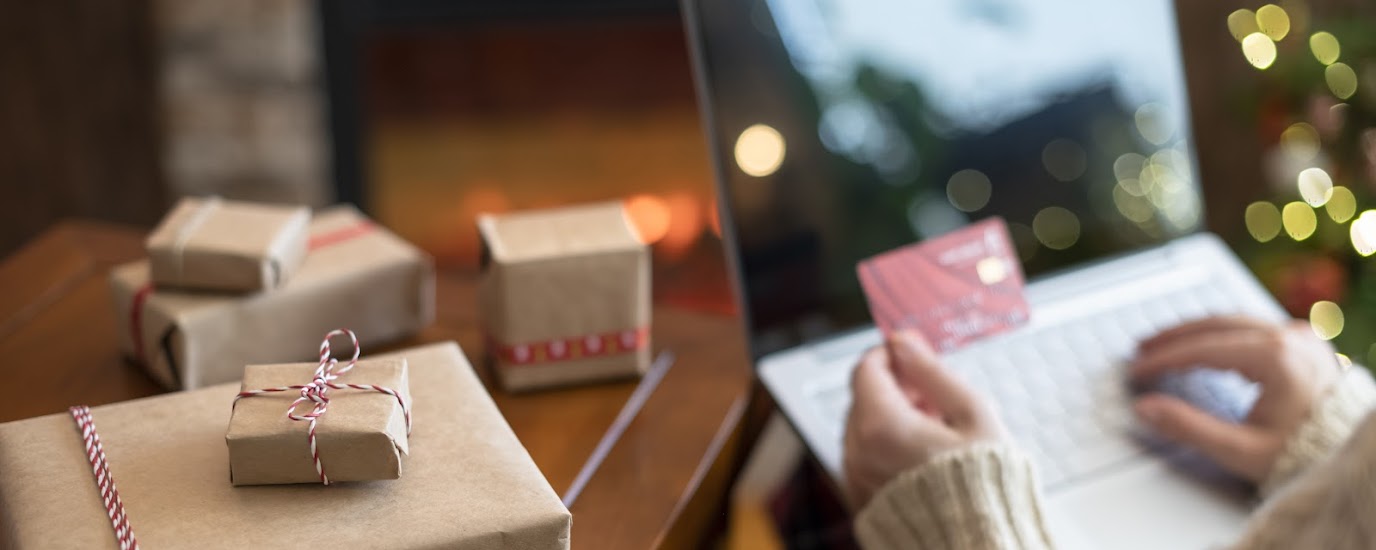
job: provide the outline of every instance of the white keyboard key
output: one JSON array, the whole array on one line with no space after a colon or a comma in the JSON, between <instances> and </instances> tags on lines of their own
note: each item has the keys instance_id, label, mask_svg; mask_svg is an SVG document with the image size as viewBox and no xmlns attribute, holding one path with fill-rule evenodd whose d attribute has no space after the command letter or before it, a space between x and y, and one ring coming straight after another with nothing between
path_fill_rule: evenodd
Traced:
<instances>
[{"instance_id":1,"label":"white keyboard key","mask_svg":"<svg viewBox=\"0 0 1376 550\"><path fill-rule=\"evenodd\" d=\"M1070 470L1078 472L1089 473L1124 461L1135 457L1143 453L1142 449L1122 438L1105 438L1085 441L1076 448L1075 452L1069 453L1066 459Z\"/></svg>"}]
</instances>

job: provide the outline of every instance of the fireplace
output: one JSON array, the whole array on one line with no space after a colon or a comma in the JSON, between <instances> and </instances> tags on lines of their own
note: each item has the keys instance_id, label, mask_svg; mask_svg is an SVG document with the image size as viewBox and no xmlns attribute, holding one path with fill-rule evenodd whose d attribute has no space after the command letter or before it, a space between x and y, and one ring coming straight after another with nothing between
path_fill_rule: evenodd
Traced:
<instances>
[{"instance_id":1,"label":"fireplace","mask_svg":"<svg viewBox=\"0 0 1376 550\"><path fill-rule=\"evenodd\" d=\"M716 220L714 185L696 105L683 31L673 2L556 2L524 0L482 4L469 2L324 0L320 3L337 197L359 205L381 222L434 255L443 270L475 271L479 257L475 215L604 200L624 200L643 236L653 243L656 299L703 309L729 312L731 303Z\"/></svg>"}]
</instances>

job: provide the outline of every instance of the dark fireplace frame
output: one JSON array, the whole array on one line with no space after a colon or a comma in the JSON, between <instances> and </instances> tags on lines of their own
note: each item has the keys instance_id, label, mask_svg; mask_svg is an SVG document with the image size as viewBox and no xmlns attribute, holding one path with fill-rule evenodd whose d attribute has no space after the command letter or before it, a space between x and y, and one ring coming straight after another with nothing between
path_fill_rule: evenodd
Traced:
<instances>
[{"instance_id":1,"label":"dark fireplace frame","mask_svg":"<svg viewBox=\"0 0 1376 550\"><path fill-rule=\"evenodd\" d=\"M679 16L679 6L675 0L316 0L329 136L330 168L336 200L368 211L370 204L365 176L367 172L366 144L369 125L364 108L364 49L369 33L374 31L478 23L489 21L571 21L614 18Z\"/></svg>"}]
</instances>

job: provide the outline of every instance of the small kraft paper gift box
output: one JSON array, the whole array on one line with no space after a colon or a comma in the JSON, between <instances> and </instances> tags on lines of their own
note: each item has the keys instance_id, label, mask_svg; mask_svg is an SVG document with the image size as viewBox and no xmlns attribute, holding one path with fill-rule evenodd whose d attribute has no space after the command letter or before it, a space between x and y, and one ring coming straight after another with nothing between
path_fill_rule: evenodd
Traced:
<instances>
[{"instance_id":1,"label":"small kraft paper gift box","mask_svg":"<svg viewBox=\"0 0 1376 550\"><path fill-rule=\"evenodd\" d=\"M234 485L321 483L398 479L402 473L402 459L408 452L411 401L405 359L358 360L357 340L351 331L333 331L322 344L322 361L318 364L251 365L245 368L241 391L235 401L226 438L229 451L230 476ZM354 358L345 362L334 361L329 354L330 337L347 335L354 343Z\"/></svg>"},{"instance_id":2,"label":"small kraft paper gift box","mask_svg":"<svg viewBox=\"0 0 1376 550\"><path fill-rule=\"evenodd\" d=\"M335 548L429 549L433 548L559 550L568 548L572 517L508 425L456 344L447 342L366 358L370 360L407 360L413 427L403 475L395 480L278 485L234 486L229 479L226 431L240 384L234 383L0 424L0 547L107 549L125 548L282 549L313 545ZM343 458L327 445L325 430L333 415L344 412L345 393L361 390L330 390L331 404L321 421L320 458L328 474ZM99 480L106 479L112 497L107 509ZM295 422L299 439L307 440L305 422ZM98 452L88 456L86 442L99 440ZM297 345L310 349L319 334ZM239 407L265 397L240 398Z\"/></svg>"},{"instance_id":3,"label":"small kraft paper gift box","mask_svg":"<svg viewBox=\"0 0 1376 550\"><path fill-rule=\"evenodd\" d=\"M650 361L650 259L648 247L640 240L620 202L612 202L564 208L480 216L477 222L484 246L484 268L479 294L480 307L487 336L487 355L501 383L509 392L636 376L644 372Z\"/></svg>"},{"instance_id":4,"label":"small kraft paper gift box","mask_svg":"<svg viewBox=\"0 0 1376 550\"><path fill-rule=\"evenodd\" d=\"M312 219L307 256L295 275L275 291L245 295L164 290L151 285L148 261L138 261L113 268L110 278L122 352L140 364L166 389L192 389L241 379L245 365L311 360L310 352L299 343L313 340L337 326L348 326L362 336L364 346L384 344L413 334L431 323L434 313L434 267L429 256L366 218L351 207L334 207L317 213Z\"/></svg>"},{"instance_id":5,"label":"small kraft paper gift box","mask_svg":"<svg viewBox=\"0 0 1376 550\"><path fill-rule=\"evenodd\" d=\"M156 287L245 292L275 289L284 283L298 268L306 256L310 215L308 208L279 206L231 201L211 197L181 199L146 240L151 279Z\"/></svg>"}]
</instances>

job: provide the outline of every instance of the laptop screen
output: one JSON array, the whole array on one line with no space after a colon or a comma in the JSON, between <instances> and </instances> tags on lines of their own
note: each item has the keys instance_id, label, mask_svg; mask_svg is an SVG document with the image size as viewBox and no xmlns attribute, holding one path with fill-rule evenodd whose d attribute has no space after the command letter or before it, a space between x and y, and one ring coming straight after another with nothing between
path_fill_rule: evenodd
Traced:
<instances>
[{"instance_id":1,"label":"laptop screen","mask_svg":"<svg viewBox=\"0 0 1376 550\"><path fill-rule=\"evenodd\" d=\"M1202 220L1173 4L1166 0L697 0L684 6L694 44L701 98L720 183L723 225L732 244L755 357L870 322L854 267L863 258L992 216L1005 218L1029 276L1163 241L1195 229Z\"/></svg>"}]
</instances>

